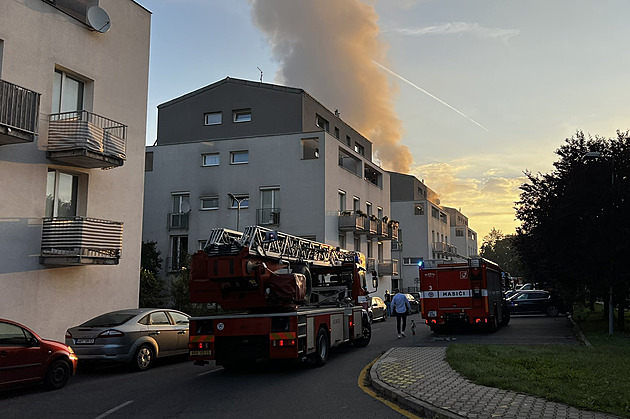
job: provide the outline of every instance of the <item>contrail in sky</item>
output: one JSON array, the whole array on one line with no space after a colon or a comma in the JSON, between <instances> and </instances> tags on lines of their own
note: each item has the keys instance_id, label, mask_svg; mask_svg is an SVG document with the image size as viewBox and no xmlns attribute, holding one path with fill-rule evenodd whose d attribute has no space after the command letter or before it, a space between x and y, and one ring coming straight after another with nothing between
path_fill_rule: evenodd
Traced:
<instances>
[{"instance_id":1,"label":"contrail in sky","mask_svg":"<svg viewBox=\"0 0 630 419\"><path fill-rule=\"evenodd\" d=\"M375 61L372 62L387 72L412 86L422 92L441 103L459 114L475 124L484 130L489 132L489 130L485 127L472 119L452 106L443 101L437 97L418 86L417 85L391 70Z\"/></svg>"}]
</instances>

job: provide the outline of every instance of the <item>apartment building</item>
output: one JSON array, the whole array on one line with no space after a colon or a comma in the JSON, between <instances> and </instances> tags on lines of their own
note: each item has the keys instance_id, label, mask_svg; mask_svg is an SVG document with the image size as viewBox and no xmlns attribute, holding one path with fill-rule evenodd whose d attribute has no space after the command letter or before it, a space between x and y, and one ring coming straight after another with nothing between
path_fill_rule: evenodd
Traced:
<instances>
[{"instance_id":1,"label":"apartment building","mask_svg":"<svg viewBox=\"0 0 630 419\"><path fill-rule=\"evenodd\" d=\"M246 226L259 225L290 234L365 253L368 258L371 271L377 271L380 278L379 294L388 288L394 265L390 259L390 241L397 236L397 225L389 222L389 174L371 161L372 143L342 120L338 111L331 111L301 89L238 79L229 77L158 106L158 131L155 145L146 148L146 163L143 241L155 241L164 260L165 275L181 270L185 253L192 253L203 247L213 228L220 227L243 231Z\"/></svg>"},{"instance_id":2,"label":"apartment building","mask_svg":"<svg viewBox=\"0 0 630 419\"><path fill-rule=\"evenodd\" d=\"M419 285L419 274L418 265L420 261L432 259L460 259L471 255L467 251L468 246L476 248L476 232L467 229L475 235L475 241L471 240L464 241L463 253L456 244L462 241L453 239L463 227L459 224L464 219L467 227L468 219L458 211L453 212L446 207L441 206L439 196L421 180L412 175L390 172L391 216L400 223L399 240L392 243L392 258L400 261L399 275L392 278L393 289L408 290L417 289ZM458 214L464 218L456 219L454 226L450 218Z\"/></svg>"},{"instance_id":3,"label":"apartment building","mask_svg":"<svg viewBox=\"0 0 630 419\"><path fill-rule=\"evenodd\" d=\"M472 257L478 255L477 233L468 226L468 217L461 213L461 210L449 207L442 207L449 214L450 228L450 233L451 241L457 250L457 254L462 257Z\"/></svg>"},{"instance_id":4,"label":"apartment building","mask_svg":"<svg viewBox=\"0 0 630 419\"><path fill-rule=\"evenodd\" d=\"M0 3L0 212L0 315L29 325L46 337L63 341L66 329L104 312L138 305L139 272L141 241L144 157L151 13L132 0L13 0Z\"/></svg>"}]
</instances>

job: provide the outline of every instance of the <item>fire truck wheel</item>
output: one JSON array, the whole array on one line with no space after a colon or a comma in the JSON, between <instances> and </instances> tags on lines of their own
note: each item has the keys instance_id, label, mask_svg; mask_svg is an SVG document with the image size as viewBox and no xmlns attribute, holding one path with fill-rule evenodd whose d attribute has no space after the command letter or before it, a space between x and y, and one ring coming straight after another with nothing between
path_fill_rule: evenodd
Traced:
<instances>
[{"instance_id":1,"label":"fire truck wheel","mask_svg":"<svg viewBox=\"0 0 630 419\"><path fill-rule=\"evenodd\" d=\"M491 320L488 326L489 326L489 331L491 332L495 332L499 329L498 318L496 314L493 316L492 316Z\"/></svg>"},{"instance_id":2,"label":"fire truck wheel","mask_svg":"<svg viewBox=\"0 0 630 419\"><path fill-rule=\"evenodd\" d=\"M369 343L371 339L371 324L367 322L364 322L362 330L362 335L360 338L353 340L353 346L358 347L366 347Z\"/></svg>"},{"instance_id":3,"label":"fire truck wheel","mask_svg":"<svg viewBox=\"0 0 630 419\"><path fill-rule=\"evenodd\" d=\"M316 340L316 352L312 356L312 361L316 367L323 366L326 362L328 358L329 352L329 345L328 334L324 328L320 328L317 335Z\"/></svg>"},{"instance_id":4,"label":"fire truck wheel","mask_svg":"<svg viewBox=\"0 0 630 419\"><path fill-rule=\"evenodd\" d=\"M549 305L546 311L547 316L554 317L558 316L559 312L558 308L554 305Z\"/></svg>"}]
</instances>

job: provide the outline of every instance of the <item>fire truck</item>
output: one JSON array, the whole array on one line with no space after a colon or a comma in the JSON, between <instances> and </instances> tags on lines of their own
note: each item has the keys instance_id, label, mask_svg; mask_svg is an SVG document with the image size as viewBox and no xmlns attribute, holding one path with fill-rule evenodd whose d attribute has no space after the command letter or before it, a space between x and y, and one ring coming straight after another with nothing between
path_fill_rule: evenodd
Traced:
<instances>
[{"instance_id":1,"label":"fire truck","mask_svg":"<svg viewBox=\"0 0 630 419\"><path fill-rule=\"evenodd\" d=\"M429 260L421 262L419 270L422 317L433 332L439 332L454 326L476 326L489 331L496 331L499 326L508 324L510 317L503 291L502 271L497 264L483 258L472 258L461 262L446 260Z\"/></svg>"},{"instance_id":2,"label":"fire truck","mask_svg":"<svg viewBox=\"0 0 630 419\"><path fill-rule=\"evenodd\" d=\"M224 313L190 318L189 332L189 357L196 365L204 365L213 360L227 368L238 368L261 359L289 359L306 360L318 367L326 363L330 348L349 343L359 347L367 346L371 338L371 325L366 312L368 297L365 256L361 252L350 251L257 226L249 226L242 232L219 228L213 230L204 248L192 256L189 286L191 302L219 304ZM373 287L377 288L377 277L373 276Z\"/></svg>"}]
</instances>

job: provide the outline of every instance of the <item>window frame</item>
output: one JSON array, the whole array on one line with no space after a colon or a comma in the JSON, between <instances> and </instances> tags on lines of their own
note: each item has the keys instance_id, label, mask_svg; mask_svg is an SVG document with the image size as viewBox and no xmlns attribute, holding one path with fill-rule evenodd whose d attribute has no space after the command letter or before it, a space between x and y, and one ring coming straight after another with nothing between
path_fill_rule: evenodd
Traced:
<instances>
[{"instance_id":1,"label":"window frame","mask_svg":"<svg viewBox=\"0 0 630 419\"><path fill-rule=\"evenodd\" d=\"M85 109L86 87L86 81L77 75L71 74L59 68L55 68L54 72L52 102L51 113L52 114L81 111ZM64 92L68 89L67 82L68 79L77 83L79 87L76 102L72 107L76 107L78 109L66 109L64 106Z\"/></svg>"},{"instance_id":2,"label":"window frame","mask_svg":"<svg viewBox=\"0 0 630 419\"><path fill-rule=\"evenodd\" d=\"M222 125L222 112L220 111L216 111L214 112L210 112L204 113L204 126ZM212 116L217 116L218 114L218 122L209 122L209 117Z\"/></svg>"},{"instance_id":3,"label":"window frame","mask_svg":"<svg viewBox=\"0 0 630 419\"><path fill-rule=\"evenodd\" d=\"M250 108L241 108L243 109L239 109L233 110L232 115L233 113L233 117L232 119L233 123L243 123L250 122L253 120L252 109Z\"/></svg>"},{"instance_id":4,"label":"window frame","mask_svg":"<svg viewBox=\"0 0 630 419\"><path fill-rule=\"evenodd\" d=\"M218 152L215 152L211 153L202 153L202 167L208 167L219 166L220 164L220 153ZM216 156L217 158L217 163L209 163L211 164L206 163L206 157L208 157L209 156Z\"/></svg>"},{"instance_id":5,"label":"window frame","mask_svg":"<svg viewBox=\"0 0 630 419\"><path fill-rule=\"evenodd\" d=\"M249 163L249 150L236 150L234 151L230 151L230 165L234 165L247 164ZM247 160L245 161L235 161L235 156L239 154L246 154L247 156Z\"/></svg>"},{"instance_id":6,"label":"window frame","mask_svg":"<svg viewBox=\"0 0 630 419\"><path fill-rule=\"evenodd\" d=\"M206 196L200 196L199 198L200 204L200 208L198 208L202 211L208 211L217 210L219 209L220 201L220 197L217 195L208 195ZM216 206L214 207L205 207L204 205L204 201L208 201L213 199L216 199Z\"/></svg>"},{"instance_id":7,"label":"window frame","mask_svg":"<svg viewBox=\"0 0 630 419\"><path fill-rule=\"evenodd\" d=\"M232 196L230 196L230 204L229 209L238 209L239 207L237 202L235 198L236 198L241 201L240 209L250 208L249 207L249 206L251 198L249 194L232 194ZM242 203L246 201L247 203L245 204Z\"/></svg>"}]
</instances>

